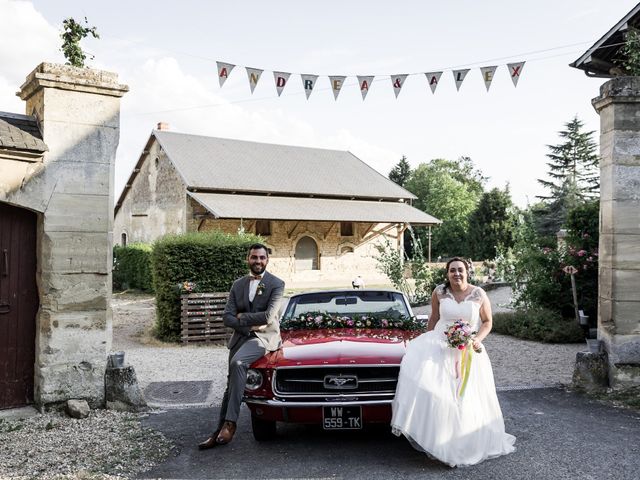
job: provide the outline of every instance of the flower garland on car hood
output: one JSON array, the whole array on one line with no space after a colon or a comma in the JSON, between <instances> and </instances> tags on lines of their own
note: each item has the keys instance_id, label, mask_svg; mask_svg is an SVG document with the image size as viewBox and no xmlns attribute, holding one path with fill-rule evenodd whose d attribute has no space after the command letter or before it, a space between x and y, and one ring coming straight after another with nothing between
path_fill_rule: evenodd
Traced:
<instances>
[{"instance_id":1,"label":"flower garland on car hood","mask_svg":"<svg viewBox=\"0 0 640 480\"><path fill-rule=\"evenodd\" d=\"M283 318L280 323L281 330L319 329L342 328L368 328L389 329L412 330L420 330L426 328L426 324L415 317L392 317L383 314L345 315L334 315L324 312L308 312L292 318Z\"/></svg>"}]
</instances>

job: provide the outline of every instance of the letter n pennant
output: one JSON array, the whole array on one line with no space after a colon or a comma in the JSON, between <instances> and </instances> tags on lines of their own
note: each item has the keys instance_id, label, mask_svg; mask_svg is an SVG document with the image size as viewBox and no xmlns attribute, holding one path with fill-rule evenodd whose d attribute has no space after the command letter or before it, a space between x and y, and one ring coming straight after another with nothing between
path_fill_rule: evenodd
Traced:
<instances>
[{"instance_id":1,"label":"letter n pennant","mask_svg":"<svg viewBox=\"0 0 640 480\"><path fill-rule=\"evenodd\" d=\"M245 67L247 72L249 82L251 91L252 95L255 89L263 71L264 70L247 67Z\"/></svg>"},{"instance_id":2,"label":"letter n pennant","mask_svg":"<svg viewBox=\"0 0 640 480\"><path fill-rule=\"evenodd\" d=\"M523 61L524 62L510 63L508 65L508 70L514 85L514 87L516 87L520 77L520 75L523 69L525 62Z\"/></svg>"},{"instance_id":3,"label":"letter n pennant","mask_svg":"<svg viewBox=\"0 0 640 480\"><path fill-rule=\"evenodd\" d=\"M372 81L373 83L374 76L357 76L359 86L362 96L363 102L369 91Z\"/></svg>"},{"instance_id":4,"label":"letter n pennant","mask_svg":"<svg viewBox=\"0 0 640 480\"><path fill-rule=\"evenodd\" d=\"M216 63L217 65L218 75L220 87L222 87L231 72L235 66L235 65L227 63L217 61Z\"/></svg>"}]
</instances>

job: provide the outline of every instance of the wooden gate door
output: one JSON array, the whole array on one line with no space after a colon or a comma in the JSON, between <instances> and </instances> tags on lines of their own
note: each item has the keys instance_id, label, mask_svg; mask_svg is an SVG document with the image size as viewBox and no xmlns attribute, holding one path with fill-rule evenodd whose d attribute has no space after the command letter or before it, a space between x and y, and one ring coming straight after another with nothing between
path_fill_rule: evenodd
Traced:
<instances>
[{"instance_id":1,"label":"wooden gate door","mask_svg":"<svg viewBox=\"0 0 640 480\"><path fill-rule=\"evenodd\" d=\"M0 409L12 408L33 403L35 350L35 319L39 304L36 282L36 214L27 210L0 203Z\"/></svg>"}]
</instances>

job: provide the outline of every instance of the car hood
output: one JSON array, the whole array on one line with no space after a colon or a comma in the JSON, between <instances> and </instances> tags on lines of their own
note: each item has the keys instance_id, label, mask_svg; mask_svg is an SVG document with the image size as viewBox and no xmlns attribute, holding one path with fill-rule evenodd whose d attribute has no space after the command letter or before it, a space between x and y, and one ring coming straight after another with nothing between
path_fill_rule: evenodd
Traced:
<instances>
[{"instance_id":1,"label":"car hood","mask_svg":"<svg viewBox=\"0 0 640 480\"><path fill-rule=\"evenodd\" d=\"M318 330L299 330L282 332L282 348L264 358L264 367L302 366L307 365L399 364L405 353L407 342L423 332L389 329L320 329Z\"/></svg>"}]
</instances>

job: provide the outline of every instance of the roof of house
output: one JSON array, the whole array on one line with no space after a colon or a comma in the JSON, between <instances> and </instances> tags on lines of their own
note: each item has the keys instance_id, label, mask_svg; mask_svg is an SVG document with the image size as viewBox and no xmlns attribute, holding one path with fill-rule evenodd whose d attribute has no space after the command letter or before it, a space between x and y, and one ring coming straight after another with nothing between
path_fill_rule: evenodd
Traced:
<instances>
[{"instance_id":1,"label":"roof of house","mask_svg":"<svg viewBox=\"0 0 640 480\"><path fill-rule=\"evenodd\" d=\"M414 195L377 172L350 152L244 141L185 134L155 130L153 134L190 189L199 191L258 192L294 195L378 199L415 199Z\"/></svg>"},{"instance_id":2,"label":"roof of house","mask_svg":"<svg viewBox=\"0 0 640 480\"><path fill-rule=\"evenodd\" d=\"M258 195L227 194L191 192L187 193L217 218L245 219L254 218L258 210L262 219L277 220L338 221L385 223L403 222L418 225L429 225L441 223L441 221L422 211L403 202L354 200L327 198L296 198L294 202L290 197L285 197Z\"/></svg>"},{"instance_id":3,"label":"roof of house","mask_svg":"<svg viewBox=\"0 0 640 480\"><path fill-rule=\"evenodd\" d=\"M42 139L42 135L35 117L24 115L5 112L0 112L0 148L21 151L26 151L32 153L42 153L47 152L48 148Z\"/></svg>"},{"instance_id":4,"label":"roof of house","mask_svg":"<svg viewBox=\"0 0 640 480\"><path fill-rule=\"evenodd\" d=\"M624 73L620 66L614 62L622 56L620 51L625 42L624 34L630 28L640 28L640 4L638 4L602 37L582 55L569 66L584 70L588 76L597 77L610 78Z\"/></svg>"}]
</instances>

